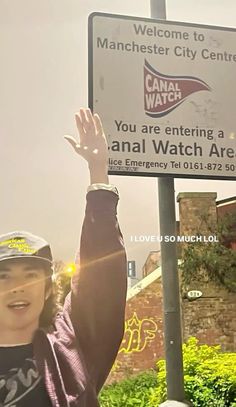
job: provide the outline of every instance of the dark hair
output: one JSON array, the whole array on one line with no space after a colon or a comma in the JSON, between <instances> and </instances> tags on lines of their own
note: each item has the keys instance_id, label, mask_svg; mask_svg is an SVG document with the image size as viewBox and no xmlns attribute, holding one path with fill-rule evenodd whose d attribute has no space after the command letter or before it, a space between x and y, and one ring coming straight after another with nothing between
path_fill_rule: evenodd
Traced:
<instances>
[{"instance_id":1,"label":"dark hair","mask_svg":"<svg viewBox=\"0 0 236 407\"><path fill-rule=\"evenodd\" d=\"M56 316L59 311L61 311L62 307L60 299L61 293L61 289L57 281L55 281L52 277L52 270L50 266L43 266L44 269L46 273L46 291L51 290L50 296L48 298L45 302L44 307L40 315L39 322L39 328L49 329L50 327L53 323Z\"/></svg>"}]
</instances>

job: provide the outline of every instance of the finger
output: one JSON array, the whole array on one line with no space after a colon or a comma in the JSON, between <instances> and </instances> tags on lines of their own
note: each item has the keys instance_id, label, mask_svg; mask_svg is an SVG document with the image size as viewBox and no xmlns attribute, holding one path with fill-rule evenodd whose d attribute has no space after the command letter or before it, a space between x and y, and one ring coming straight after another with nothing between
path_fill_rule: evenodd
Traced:
<instances>
[{"instance_id":1,"label":"finger","mask_svg":"<svg viewBox=\"0 0 236 407\"><path fill-rule=\"evenodd\" d=\"M86 109L86 114L88 119L89 127L90 132L93 132L94 135L96 135L96 129L94 119L90 109Z\"/></svg>"},{"instance_id":2,"label":"finger","mask_svg":"<svg viewBox=\"0 0 236 407\"><path fill-rule=\"evenodd\" d=\"M78 143L72 136L66 135L64 137L75 150L80 149L80 144L78 144Z\"/></svg>"},{"instance_id":3,"label":"finger","mask_svg":"<svg viewBox=\"0 0 236 407\"><path fill-rule=\"evenodd\" d=\"M80 110L80 114L82 125L86 132L87 132L89 126L88 125L89 123L87 119L86 110L82 108Z\"/></svg>"},{"instance_id":4,"label":"finger","mask_svg":"<svg viewBox=\"0 0 236 407\"><path fill-rule=\"evenodd\" d=\"M98 114L94 114L94 118L96 129L98 135L100 135L104 134L103 126L102 125L101 120Z\"/></svg>"},{"instance_id":5,"label":"finger","mask_svg":"<svg viewBox=\"0 0 236 407\"><path fill-rule=\"evenodd\" d=\"M85 154L88 149L88 147L87 145L83 145L78 143L77 142L72 136L66 135L63 137L66 139L76 152L83 156L84 156L84 152Z\"/></svg>"},{"instance_id":6,"label":"finger","mask_svg":"<svg viewBox=\"0 0 236 407\"><path fill-rule=\"evenodd\" d=\"M85 134L84 129L82 123L81 117L80 117L79 113L76 113L75 117L77 128L78 129L81 143L83 143L85 140Z\"/></svg>"}]
</instances>

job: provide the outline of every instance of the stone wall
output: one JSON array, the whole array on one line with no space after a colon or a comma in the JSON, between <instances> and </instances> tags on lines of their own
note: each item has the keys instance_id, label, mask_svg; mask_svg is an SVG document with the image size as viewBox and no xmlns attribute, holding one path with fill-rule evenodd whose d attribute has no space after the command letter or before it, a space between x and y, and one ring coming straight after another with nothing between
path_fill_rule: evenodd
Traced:
<instances>
[{"instance_id":1,"label":"stone wall","mask_svg":"<svg viewBox=\"0 0 236 407\"><path fill-rule=\"evenodd\" d=\"M236 294L227 292L226 290L220 290L212 284L202 288L203 296L195 301L191 302L186 299L182 301L183 323L183 338L185 342L191 335L197 337L202 344L215 345L221 345L222 350L225 351L236 352Z\"/></svg>"},{"instance_id":2,"label":"stone wall","mask_svg":"<svg viewBox=\"0 0 236 407\"><path fill-rule=\"evenodd\" d=\"M160 250L158 251L151 251L148 256L142 269L142 275L143 279L145 277L155 270L156 268L160 266L161 258Z\"/></svg>"},{"instance_id":3,"label":"stone wall","mask_svg":"<svg viewBox=\"0 0 236 407\"><path fill-rule=\"evenodd\" d=\"M216 210L216 201L217 193L194 193L182 193L178 194L177 198L177 202L179 202L179 213L180 235L193 235L199 232L205 234L209 235L208 224L212 224L213 228L217 221ZM207 222L202 219L207 216Z\"/></svg>"},{"instance_id":4,"label":"stone wall","mask_svg":"<svg viewBox=\"0 0 236 407\"><path fill-rule=\"evenodd\" d=\"M235 319L236 311L236 294L230 293L224 288L221 289L202 275L202 280L193 283L189 285L188 290L200 290L202 293L202 297L193 301L182 299L183 335L184 340L191 336L195 336L199 339L201 343L212 345L220 344L225 351L236 351L236 323ZM178 195L177 199L179 203L180 211L180 224L181 234L195 234L200 229L202 234L208 233L204 228L206 224L202 220L202 214L207 214L208 221L213 225L217 223L217 209L215 199L217 198L215 193L183 193ZM228 213L233 209L230 205ZM228 211L226 206L223 213Z\"/></svg>"}]
</instances>

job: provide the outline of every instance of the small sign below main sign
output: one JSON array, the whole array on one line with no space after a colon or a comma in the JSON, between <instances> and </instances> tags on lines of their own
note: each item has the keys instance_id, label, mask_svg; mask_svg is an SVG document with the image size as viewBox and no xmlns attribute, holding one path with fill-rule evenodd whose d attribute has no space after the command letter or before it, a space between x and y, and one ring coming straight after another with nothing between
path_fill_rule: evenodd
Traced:
<instances>
[{"instance_id":1,"label":"small sign below main sign","mask_svg":"<svg viewBox=\"0 0 236 407\"><path fill-rule=\"evenodd\" d=\"M200 298L202 296L202 292L198 290L192 290L187 293L187 298L192 300L195 299Z\"/></svg>"}]
</instances>

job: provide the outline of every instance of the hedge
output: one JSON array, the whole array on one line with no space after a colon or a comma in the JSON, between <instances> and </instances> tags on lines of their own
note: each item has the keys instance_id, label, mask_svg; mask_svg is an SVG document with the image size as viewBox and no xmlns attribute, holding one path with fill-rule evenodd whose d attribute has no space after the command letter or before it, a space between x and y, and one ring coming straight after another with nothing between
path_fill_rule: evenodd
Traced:
<instances>
[{"instance_id":1,"label":"hedge","mask_svg":"<svg viewBox=\"0 0 236 407\"><path fill-rule=\"evenodd\" d=\"M193 407L236 407L236 353L222 353L219 346L199 345L196 338L190 338L187 343L183 345L184 371L185 388L186 398L192 402ZM100 394L100 399L101 407L156 407L162 402L166 400L166 378L165 361L161 360L157 362L157 373L154 370L145 372L122 381L105 387Z\"/></svg>"}]
</instances>

